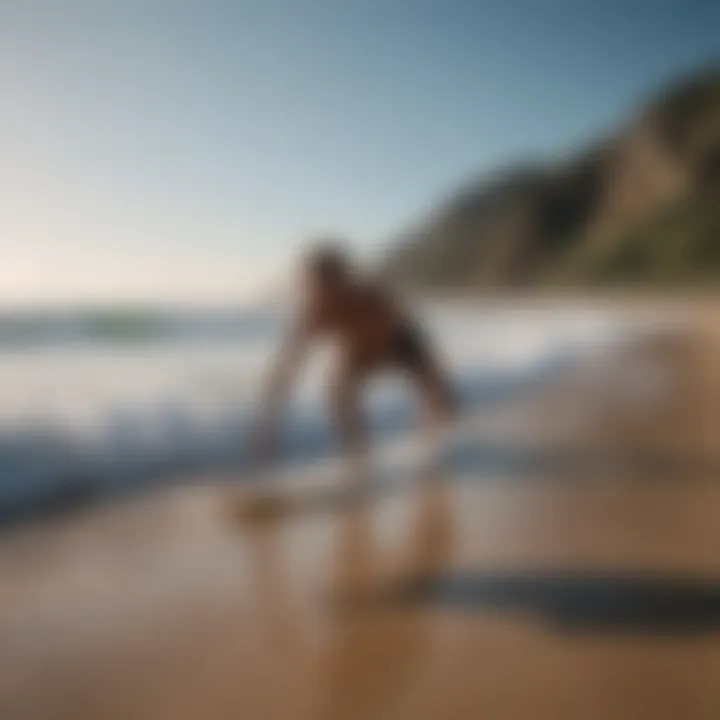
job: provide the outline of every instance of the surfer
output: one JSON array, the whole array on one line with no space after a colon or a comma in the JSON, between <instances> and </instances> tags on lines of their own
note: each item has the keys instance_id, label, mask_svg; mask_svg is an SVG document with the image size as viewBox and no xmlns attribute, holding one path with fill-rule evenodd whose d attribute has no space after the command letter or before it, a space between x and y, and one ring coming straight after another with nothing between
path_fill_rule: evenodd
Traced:
<instances>
[{"instance_id":1,"label":"surfer","mask_svg":"<svg viewBox=\"0 0 720 720\"><path fill-rule=\"evenodd\" d=\"M419 328L381 284L361 276L338 244L328 242L310 251L302 263L301 276L305 298L304 303L284 342L276 362L271 368L263 396L253 446L260 459L267 460L275 448L277 424L293 380L304 356L315 341L324 338L334 340L338 351L337 362L328 383L332 415L336 424L343 451L362 458L367 450L367 432L360 401L366 381L380 371L394 369L409 376L423 401L427 428L439 428L455 414L455 403L450 384Z\"/></svg>"}]
</instances>

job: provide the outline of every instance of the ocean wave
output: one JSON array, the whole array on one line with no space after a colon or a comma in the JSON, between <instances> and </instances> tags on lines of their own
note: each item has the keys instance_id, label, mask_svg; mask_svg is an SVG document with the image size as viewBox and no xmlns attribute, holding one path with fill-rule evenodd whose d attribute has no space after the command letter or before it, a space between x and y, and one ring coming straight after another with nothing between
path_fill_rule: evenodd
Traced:
<instances>
[{"instance_id":1,"label":"ocean wave","mask_svg":"<svg viewBox=\"0 0 720 720\"><path fill-rule=\"evenodd\" d=\"M271 353L279 327L279 319L263 315L232 326L249 334L242 343L215 330L224 343L199 343L193 348L169 343L159 344L155 350L124 350L93 344L87 347L0 354L0 382L4 379L5 413L0 415L0 524L169 483L194 481L220 473L239 481L246 477L250 460L247 445L256 386ZM597 347L613 345L638 332L638 326L609 312L575 311L563 314L507 310L479 313L475 307L439 309L427 319L454 377L466 413L475 413L534 389ZM294 467L337 455L337 443L319 399L326 384L327 360L321 356L307 370L283 422L283 455L285 466ZM413 404L401 384L380 381L368 396L369 423L378 442L391 443L413 427ZM185 315L173 322L187 329L193 325ZM31 405L33 412L20 412Z\"/></svg>"},{"instance_id":2,"label":"ocean wave","mask_svg":"<svg viewBox=\"0 0 720 720\"><path fill-rule=\"evenodd\" d=\"M253 416L247 411L210 418L178 403L157 412L124 411L112 413L90 437L53 425L31 425L0 433L0 524L47 510L54 510L162 484L180 482L213 474L230 474L239 481L250 466L249 437ZM292 466L336 455L338 448L333 428L320 409L297 405L288 412L282 424L282 441L284 464ZM536 386L564 366L559 362L550 362L536 368L533 374L491 373L465 377L458 382L458 392L468 412L510 399ZM390 442L412 428L415 414L413 404L399 391L376 400L368 410L369 423L377 442Z\"/></svg>"}]
</instances>

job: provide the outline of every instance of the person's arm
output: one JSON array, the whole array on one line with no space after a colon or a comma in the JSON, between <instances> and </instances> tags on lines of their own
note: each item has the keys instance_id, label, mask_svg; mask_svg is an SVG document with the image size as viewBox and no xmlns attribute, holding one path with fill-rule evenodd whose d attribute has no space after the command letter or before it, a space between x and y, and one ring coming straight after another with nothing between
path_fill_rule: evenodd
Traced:
<instances>
[{"instance_id":1,"label":"person's arm","mask_svg":"<svg viewBox=\"0 0 720 720\"><path fill-rule=\"evenodd\" d=\"M312 323L307 316L296 323L286 338L266 381L262 395L253 439L253 452L256 458L265 460L273 452L276 437L278 418L300 365L306 353L313 334Z\"/></svg>"}]
</instances>

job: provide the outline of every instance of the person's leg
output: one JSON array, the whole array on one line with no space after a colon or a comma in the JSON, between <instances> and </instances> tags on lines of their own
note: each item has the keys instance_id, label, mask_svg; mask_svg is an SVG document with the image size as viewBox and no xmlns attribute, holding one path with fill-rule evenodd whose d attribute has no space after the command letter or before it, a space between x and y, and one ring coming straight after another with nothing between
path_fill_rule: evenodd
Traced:
<instances>
[{"instance_id":1,"label":"person's leg","mask_svg":"<svg viewBox=\"0 0 720 720\"><path fill-rule=\"evenodd\" d=\"M354 363L345 360L340 363L330 390L331 396L331 409L338 433L343 452L360 460L366 455L368 442L366 425L361 406L360 392L364 374L358 366Z\"/></svg>"},{"instance_id":2,"label":"person's leg","mask_svg":"<svg viewBox=\"0 0 720 720\"><path fill-rule=\"evenodd\" d=\"M427 363L413 373L425 407L425 426L428 432L436 435L456 417L457 412L456 401L449 382L442 374L434 363Z\"/></svg>"},{"instance_id":3,"label":"person's leg","mask_svg":"<svg viewBox=\"0 0 720 720\"><path fill-rule=\"evenodd\" d=\"M399 367L414 383L424 403L425 425L430 428L444 425L456 415L456 400L449 380L442 371L424 335L417 326L409 324L400 330L394 351L394 360Z\"/></svg>"},{"instance_id":4,"label":"person's leg","mask_svg":"<svg viewBox=\"0 0 720 720\"><path fill-rule=\"evenodd\" d=\"M457 409L456 400L450 383L435 361L427 352L423 351L422 355L406 367L416 387L424 406L423 431L425 438L418 460L421 465L433 464L442 450L447 431L452 421L457 416Z\"/></svg>"}]
</instances>

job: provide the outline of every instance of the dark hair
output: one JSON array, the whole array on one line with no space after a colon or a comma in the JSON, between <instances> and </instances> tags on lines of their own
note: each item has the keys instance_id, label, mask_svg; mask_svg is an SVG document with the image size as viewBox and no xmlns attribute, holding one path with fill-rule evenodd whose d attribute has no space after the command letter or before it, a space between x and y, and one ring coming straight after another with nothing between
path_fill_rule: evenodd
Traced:
<instances>
[{"instance_id":1,"label":"dark hair","mask_svg":"<svg viewBox=\"0 0 720 720\"><path fill-rule=\"evenodd\" d=\"M312 276L324 281L328 280L332 281L343 277L347 274L349 267L349 261L346 254L337 243L326 243L316 246L308 255L306 261L306 267Z\"/></svg>"}]
</instances>

